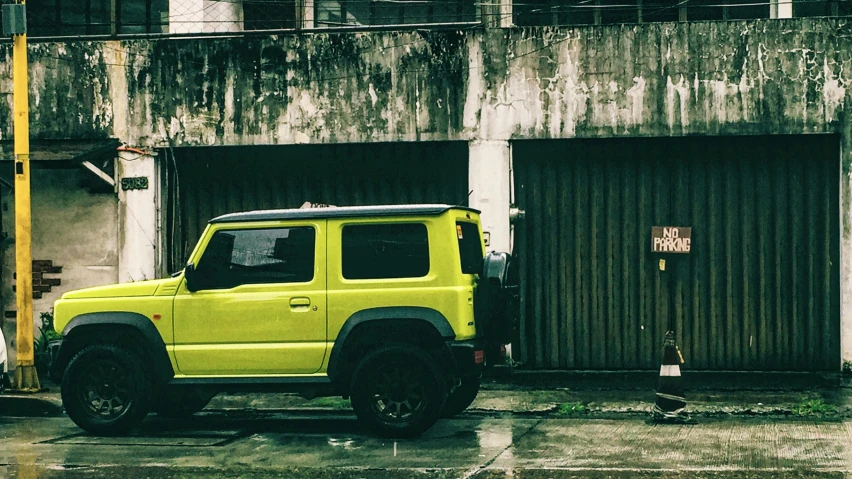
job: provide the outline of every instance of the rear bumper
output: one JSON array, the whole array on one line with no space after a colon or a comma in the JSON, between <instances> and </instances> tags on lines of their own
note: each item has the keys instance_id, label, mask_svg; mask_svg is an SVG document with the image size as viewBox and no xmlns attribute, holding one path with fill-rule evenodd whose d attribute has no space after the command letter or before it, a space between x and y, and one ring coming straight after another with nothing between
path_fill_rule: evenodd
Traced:
<instances>
[{"instance_id":1,"label":"rear bumper","mask_svg":"<svg viewBox=\"0 0 852 479\"><path fill-rule=\"evenodd\" d=\"M453 374L457 377L477 376L481 373L486 364L486 356L485 358L486 345L485 341L477 339L472 340L458 341L448 341L447 345L450 350L453 361Z\"/></svg>"}]
</instances>

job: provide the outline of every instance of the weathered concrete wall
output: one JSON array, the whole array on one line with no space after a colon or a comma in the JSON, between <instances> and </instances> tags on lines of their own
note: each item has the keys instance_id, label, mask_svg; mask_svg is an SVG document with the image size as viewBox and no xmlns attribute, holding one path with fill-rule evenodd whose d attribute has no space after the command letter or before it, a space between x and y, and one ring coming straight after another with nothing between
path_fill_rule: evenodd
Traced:
<instances>
[{"instance_id":1,"label":"weathered concrete wall","mask_svg":"<svg viewBox=\"0 0 852 479\"><path fill-rule=\"evenodd\" d=\"M396 32L90 43L36 44L31 47L33 136L46 138L118 136L134 145L157 146L170 139L182 145L330 142L445 139L498 140L547 137L828 132L842 130L847 96L843 71L849 71L852 27L838 19L798 19L545 29L430 32ZM6 92L6 108L0 110L0 138L10 137L11 48L1 45L0 91Z\"/></svg>"},{"instance_id":2,"label":"weathered concrete wall","mask_svg":"<svg viewBox=\"0 0 852 479\"><path fill-rule=\"evenodd\" d=\"M423 32L387 32L92 43L40 44L31 46L32 134L38 138L93 138L115 136L135 146L272 144L469 139L473 144L506 145L507 140L527 138L835 133L841 138L842 194L841 282L842 348L844 358L852 359L852 144L852 125L848 113L852 100L847 76L852 69L852 25L841 19L794 19L739 22L712 22L593 27ZM0 139L11 136L11 48L3 43L0 54L0 91L6 95L0 106ZM476 161L505 165L506 151L491 154L480 148ZM493 226L504 231L506 222Z\"/></svg>"},{"instance_id":3,"label":"weathered concrete wall","mask_svg":"<svg viewBox=\"0 0 852 479\"><path fill-rule=\"evenodd\" d=\"M45 277L60 279L61 285L51 287L51 291L42 293L42 297L34 300L35 328L40 327L39 314L51 310L54 301L67 291L97 285L115 283L118 279L118 270L116 198L114 194L92 194L81 187L81 176L92 174L82 169L32 169L33 251L33 260L49 260L61 268L61 273L46 274ZM0 200L3 231L9 233L9 239L3 241L3 264L0 297L4 311L16 311L15 294L12 289L14 268L14 199L10 190L3 188ZM16 363L15 356L16 322L14 318L4 318L3 329L10 352L10 366L14 367Z\"/></svg>"}]
</instances>

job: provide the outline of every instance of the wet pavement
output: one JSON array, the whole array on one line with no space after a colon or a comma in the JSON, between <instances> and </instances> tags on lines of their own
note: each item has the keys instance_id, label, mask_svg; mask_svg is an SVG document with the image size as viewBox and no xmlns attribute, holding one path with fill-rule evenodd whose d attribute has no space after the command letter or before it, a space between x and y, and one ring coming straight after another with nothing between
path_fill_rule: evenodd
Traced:
<instances>
[{"instance_id":1,"label":"wet pavement","mask_svg":"<svg viewBox=\"0 0 852 479\"><path fill-rule=\"evenodd\" d=\"M852 469L852 421L838 418L827 420L773 417L702 418L697 425L652 425L642 417L627 415L612 419L591 417L567 418L510 414L468 413L454 420L443 420L420 438L396 441L374 437L361 430L351 413L344 411L287 411L217 410L179 421L149 416L140 431L128 437L93 437L81 432L67 417L22 418L0 416L0 477L111 477L127 479L142 477L296 477L455 478L670 477L846 477Z\"/></svg>"}]
</instances>

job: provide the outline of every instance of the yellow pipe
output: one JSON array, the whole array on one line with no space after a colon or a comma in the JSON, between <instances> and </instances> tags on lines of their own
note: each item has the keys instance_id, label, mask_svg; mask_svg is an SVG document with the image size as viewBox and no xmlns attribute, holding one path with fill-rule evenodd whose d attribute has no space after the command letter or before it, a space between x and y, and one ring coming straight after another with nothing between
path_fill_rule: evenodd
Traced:
<instances>
[{"instance_id":1,"label":"yellow pipe","mask_svg":"<svg viewBox=\"0 0 852 479\"><path fill-rule=\"evenodd\" d=\"M34 365L34 355L33 346L34 334L32 292L32 245L29 144L28 67L26 34L13 36L13 89L14 127L15 179L15 234L16 268L17 332L17 367L15 373L13 388L20 391L36 391L41 388Z\"/></svg>"}]
</instances>

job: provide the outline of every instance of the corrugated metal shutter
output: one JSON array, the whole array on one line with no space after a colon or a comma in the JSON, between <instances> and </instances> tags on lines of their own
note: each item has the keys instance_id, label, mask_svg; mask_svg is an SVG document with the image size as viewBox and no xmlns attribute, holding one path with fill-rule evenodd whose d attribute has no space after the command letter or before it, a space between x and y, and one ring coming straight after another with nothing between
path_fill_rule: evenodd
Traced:
<instances>
[{"instance_id":1,"label":"corrugated metal shutter","mask_svg":"<svg viewBox=\"0 0 852 479\"><path fill-rule=\"evenodd\" d=\"M170 209L167 219L170 242L170 266L172 270L180 269L210 218L227 213L260 209L297 208L307 201L343 206L356 205L425 203L467 204L468 188L468 148L465 142L421 142L417 143L394 143L322 145L174 148L174 160L169 169L168 186ZM161 152L170 157L172 150Z\"/></svg>"},{"instance_id":2,"label":"corrugated metal shutter","mask_svg":"<svg viewBox=\"0 0 852 479\"><path fill-rule=\"evenodd\" d=\"M677 337L689 368L712 370L836 370L839 366L839 142L835 136L778 136L770 137L521 141L513 145L517 202L528 214L516 231L516 252L522 260L522 289L521 360L534 367L564 369L653 369L659 366L661 345L672 303ZM666 272L659 272L659 254L651 253L651 226L692 226L692 254L667 256Z\"/></svg>"}]
</instances>

